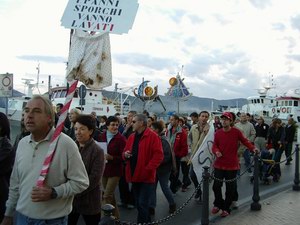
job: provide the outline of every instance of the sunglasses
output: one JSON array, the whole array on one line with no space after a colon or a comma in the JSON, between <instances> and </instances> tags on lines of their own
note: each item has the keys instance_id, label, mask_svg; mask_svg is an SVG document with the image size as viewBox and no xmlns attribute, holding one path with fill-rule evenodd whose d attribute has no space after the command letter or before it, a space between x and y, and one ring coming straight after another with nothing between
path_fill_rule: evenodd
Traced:
<instances>
[{"instance_id":1,"label":"sunglasses","mask_svg":"<svg viewBox=\"0 0 300 225\"><path fill-rule=\"evenodd\" d=\"M132 123L136 123L136 121L134 120L132 120Z\"/></svg>"}]
</instances>

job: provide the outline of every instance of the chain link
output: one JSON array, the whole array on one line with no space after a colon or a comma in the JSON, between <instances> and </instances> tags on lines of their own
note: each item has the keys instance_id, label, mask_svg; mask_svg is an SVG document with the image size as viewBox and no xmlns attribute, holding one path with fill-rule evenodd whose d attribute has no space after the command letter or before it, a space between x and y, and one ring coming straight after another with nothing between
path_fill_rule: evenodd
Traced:
<instances>
[{"instance_id":1,"label":"chain link","mask_svg":"<svg viewBox=\"0 0 300 225\"><path fill-rule=\"evenodd\" d=\"M283 160L278 162L275 162L275 160L271 159L272 160L268 159L262 159L259 155L259 160L263 162L264 162L276 165L281 164L289 160L290 158L291 160L292 155L294 155L296 151L295 149L291 154L290 156Z\"/></svg>"},{"instance_id":2,"label":"chain link","mask_svg":"<svg viewBox=\"0 0 300 225\"><path fill-rule=\"evenodd\" d=\"M178 215L190 202L198 191L199 189L200 191L203 181L203 179L202 179L197 187L190 197L188 198L186 202L185 202L173 213L172 214L165 217L161 219L159 219L153 222L147 223L142 223L144 224L131 222L125 221L115 220L115 224L120 225L156 225L161 224L165 222Z\"/></svg>"}]
</instances>

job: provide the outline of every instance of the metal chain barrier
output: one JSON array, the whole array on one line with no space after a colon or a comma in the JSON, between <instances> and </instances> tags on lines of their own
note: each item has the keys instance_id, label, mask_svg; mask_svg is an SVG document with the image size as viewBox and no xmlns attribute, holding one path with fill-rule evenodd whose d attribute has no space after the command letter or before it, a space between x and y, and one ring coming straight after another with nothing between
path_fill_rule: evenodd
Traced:
<instances>
[{"instance_id":1,"label":"metal chain barrier","mask_svg":"<svg viewBox=\"0 0 300 225\"><path fill-rule=\"evenodd\" d=\"M290 158L291 160L291 158L295 153L296 151L294 150L291 154L290 156L283 160L278 162L274 162L276 161L273 159L262 159L259 155L259 159L260 161L270 163L276 165L281 164L288 161Z\"/></svg>"},{"instance_id":2,"label":"metal chain barrier","mask_svg":"<svg viewBox=\"0 0 300 225\"><path fill-rule=\"evenodd\" d=\"M227 180L216 178L214 175L214 171L212 171L211 176L212 179L217 181L222 182L228 183L238 181L236 180L240 179L240 177L249 172L247 171L251 168L252 168L254 160L252 160L249 166L242 172L234 178L232 179Z\"/></svg>"},{"instance_id":3,"label":"metal chain barrier","mask_svg":"<svg viewBox=\"0 0 300 225\"><path fill-rule=\"evenodd\" d=\"M190 197L188 198L186 202L185 202L173 213L172 214L165 217L161 219L159 219L153 222L147 223L142 223L144 224L131 222L125 221L115 220L115 224L120 225L156 225L161 224L165 222L178 215L191 201L195 195L201 188L203 181L203 179L202 179L197 187Z\"/></svg>"}]
</instances>

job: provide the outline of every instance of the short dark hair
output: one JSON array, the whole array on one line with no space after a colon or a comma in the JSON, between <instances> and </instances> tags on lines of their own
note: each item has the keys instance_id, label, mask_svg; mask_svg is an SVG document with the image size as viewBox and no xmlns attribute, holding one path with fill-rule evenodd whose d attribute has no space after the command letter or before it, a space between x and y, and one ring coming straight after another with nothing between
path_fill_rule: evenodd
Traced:
<instances>
[{"instance_id":1,"label":"short dark hair","mask_svg":"<svg viewBox=\"0 0 300 225\"><path fill-rule=\"evenodd\" d=\"M58 103L57 105L56 103L56 107L60 107L62 109L64 105L62 103Z\"/></svg>"},{"instance_id":2,"label":"short dark hair","mask_svg":"<svg viewBox=\"0 0 300 225\"><path fill-rule=\"evenodd\" d=\"M78 116L76 120L76 122L77 122L83 125L88 127L89 130L91 130L95 131L96 127L96 123L95 119L90 115L86 115L82 114Z\"/></svg>"},{"instance_id":3,"label":"short dark hair","mask_svg":"<svg viewBox=\"0 0 300 225\"><path fill-rule=\"evenodd\" d=\"M159 133L162 133L165 127L165 126L164 122L160 120L161 121L156 121L151 124L153 125L151 125L153 129L157 129Z\"/></svg>"},{"instance_id":4,"label":"short dark hair","mask_svg":"<svg viewBox=\"0 0 300 225\"><path fill-rule=\"evenodd\" d=\"M198 118L198 116L199 116L197 112L192 112L190 115L190 117L194 117Z\"/></svg>"},{"instance_id":5,"label":"short dark hair","mask_svg":"<svg viewBox=\"0 0 300 225\"><path fill-rule=\"evenodd\" d=\"M202 111L199 113L199 117L202 113L208 114L209 117L210 115L210 113L209 112L204 110L205 111Z\"/></svg>"},{"instance_id":6,"label":"short dark hair","mask_svg":"<svg viewBox=\"0 0 300 225\"><path fill-rule=\"evenodd\" d=\"M119 124L119 120L118 117L114 116L109 116L106 121L105 124L106 122L106 126L109 126L111 122L118 122Z\"/></svg>"},{"instance_id":7,"label":"short dark hair","mask_svg":"<svg viewBox=\"0 0 300 225\"><path fill-rule=\"evenodd\" d=\"M0 131L0 135L1 137L5 137L6 136L9 140L10 138L10 126L9 121L7 117L4 113L0 112L0 127L1 127Z\"/></svg>"},{"instance_id":8,"label":"short dark hair","mask_svg":"<svg viewBox=\"0 0 300 225\"><path fill-rule=\"evenodd\" d=\"M179 116L177 114L174 114L170 116L172 117L176 120L179 120Z\"/></svg>"}]
</instances>

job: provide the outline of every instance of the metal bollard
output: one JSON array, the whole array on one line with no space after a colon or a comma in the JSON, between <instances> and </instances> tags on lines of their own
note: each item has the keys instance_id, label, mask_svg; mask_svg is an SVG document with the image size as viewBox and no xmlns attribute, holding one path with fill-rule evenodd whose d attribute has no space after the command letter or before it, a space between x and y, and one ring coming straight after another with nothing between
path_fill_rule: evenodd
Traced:
<instances>
[{"instance_id":1,"label":"metal bollard","mask_svg":"<svg viewBox=\"0 0 300 225\"><path fill-rule=\"evenodd\" d=\"M296 144L295 153L295 175L293 189L294 191L298 191L300 190L299 181L299 144Z\"/></svg>"},{"instance_id":2,"label":"metal bollard","mask_svg":"<svg viewBox=\"0 0 300 225\"><path fill-rule=\"evenodd\" d=\"M115 218L113 216L113 212L115 208L113 205L109 204L105 204L105 205L101 207L102 211L104 212L104 216L101 219L101 220L98 225L115 225Z\"/></svg>"},{"instance_id":3,"label":"metal bollard","mask_svg":"<svg viewBox=\"0 0 300 225\"><path fill-rule=\"evenodd\" d=\"M207 166L203 166L204 172L202 176L203 178L203 200L202 211L201 224L204 225L208 225L209 223L209 177L210 179L209 167Z\"/></svg>"},{"instance_id":4,"label":"metal bollard","mask_svg":"<svg viewBox=\"0 0 300 225\"><path fill-rule=\"evenodd\" d=\"M251 204L251 210L256 211L261 210L261 204L259 202L260 198L259 193L259 160L258 155L254 155L254 173L253 190L253 194L252 198L253 202Z\"/></svg>"}]
</instances>

